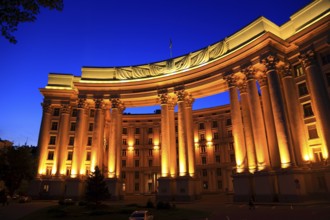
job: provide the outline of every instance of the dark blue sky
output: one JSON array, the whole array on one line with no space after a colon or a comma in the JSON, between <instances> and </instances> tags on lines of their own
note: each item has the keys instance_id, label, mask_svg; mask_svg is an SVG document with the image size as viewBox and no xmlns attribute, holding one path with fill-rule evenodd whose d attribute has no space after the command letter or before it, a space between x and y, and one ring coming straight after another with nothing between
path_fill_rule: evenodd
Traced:
<instances>
[{"instance_id":1,"label":"dark blue sky","mask_svg":"<svg viewBox=\"0 0 330 220\"><path fill-rule=\"evenodd\" d=\"M1 78L0 138L12 141L17 145L27 144L37 145L38 136L42 112L41 106L42 96L38 89L46 86L48 78L48 73L71 73L75 75L81 75L81 66L127 66L154 62L169 59L170 55L169 46L170 37L173 44L172 51L174 57L182 55L197 50L224 39L247 25L260 16L264 16L278 25L285 23L292 14L311 2L311 0L275 0L271 1L257 0L224 1L220 0L82 0L64 0L64 8L63 12L42 10L36 22L20 24L15 35L18 41L16 45L8 43L4 38L0 36L0 74ZM197 100L194 105L194 109L209 107L228 103L228 93ZM127 109L126 112L137 113L152 113L158 106L148 108L134 109Z\"/></svg>"}]
</instances>

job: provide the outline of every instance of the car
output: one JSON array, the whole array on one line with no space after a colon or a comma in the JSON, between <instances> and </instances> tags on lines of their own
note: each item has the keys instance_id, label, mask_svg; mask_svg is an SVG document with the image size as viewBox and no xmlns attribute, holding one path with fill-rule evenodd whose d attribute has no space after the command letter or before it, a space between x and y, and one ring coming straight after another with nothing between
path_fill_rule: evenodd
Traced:
<instances>
[{"instance_id":1,"label":"car","mask_svg":"<svg viewBox=\"0 0 330 220\"><path fill-rule=\"evenodd\" d=\"M21 203L26 203L31 201L31 198L28 196L20 196L18 200L20 204Z\"/></svg>"},{"instance_id":2,"label":"car","mask_svg":"<svg viewBox=\"0 0 330 220\"><path fill-rule=\"evenodd\" d=\"M154 216L150 214L150 212L146 210L139 210L135 211L130 215L129 220L153 220L154 218Z\"/></svg>"}]
</instances>

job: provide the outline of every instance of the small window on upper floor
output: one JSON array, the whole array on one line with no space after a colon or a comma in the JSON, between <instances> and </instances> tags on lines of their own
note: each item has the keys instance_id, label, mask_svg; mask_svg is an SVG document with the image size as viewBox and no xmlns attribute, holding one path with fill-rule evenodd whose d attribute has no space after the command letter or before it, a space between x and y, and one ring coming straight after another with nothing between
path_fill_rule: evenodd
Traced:
<instances>
[{"instance_id":1,"label":"small window on upper floor","mask_svg":"<svg viewBox=\"0 0 330 220\"><path fill-rule=\"evenodd\" d=\"M148 128L148 134L152 134L153 132L153 128Z\"/></svg>"},{"instance_id":2,"label":"small window on upper floor","mask_svg":"<svg viewBox=\"0 0 330 220\"><path fill-rule=\"evenodd\" d=\"M330 53L322 53L321 56L322 65L330 64Z\"/></svg>"},{"instance_id":3,"label":"small window on upper floor","mask_svg":"<svg viewBox=\"0 0 330 220\"><path fill-rule=\"evenodd\" d=\"M50 145L55 145L56 143L56 136L50 136L49 146Z\"/></svg>"},{"instance_id":4,"label":"small window on upper floor","mask_svg":"<svg viewBox=\"0 0 330 220\"><path fill-rule=\"evenodd\" d=\"M122 133L123 134L125 134L126 136L127 132L127 128L123 128Z\"/></svg>"},{"instance_id":5,"label":"small window on upper floor","mask_svg":"<svg viewBox=\"0 0 330 220\"><path fill-rule=\"evenodd\" d=\"M73 117L77 117L77 109L73 109L72 112L71 116Z\"/></svg>"},{"instance_id":6,"label":"small window on upper floor","mask_svg":"<svg viewBox=\"0 0 330 220\"><path fill-rule=\"evenodd\" d=\"M226 121L226 126L228 126L232 125L232 122L230 118L229 117Z\"/></svg>"},{"instance_id":7,"label":"small window on upper floor","mask_svg":"<svg viewBox=\"0 0 330 220\"><path fill-rule=\"evenodd\" d=\"M299 64L295 66L294 65L294 69L295 77L298 77L304 75L304 71L302 66L303 65Z\"/></svg>"},{"instance_id":8,"label":"small window on upper floor","mask_svg":"<svg viewBox=\"0 0 330 220\"><path fill-rule=\"evenodd\" d=\"M58 129L58 122L52 122L51 129L52 131L53 129L53 131Z\"/></svg>"},{"instance_id":9,"label":"small window on upper floor","mask_svg":"<svg viewBox=\"0 0 330 220\"><path fill-rule=\"evenodd\" d=\"M140 128L135 128L135 134L140 134Z\"/></svg>"},{"instance_id":10,"label":"small window on upper floor","mask_svg":"<svg viewBox=\"0 0 330 220\"><path fill-rule=\"evenodd\" d=\"M60 109L58 108L54 108L53 115L54 116L59 116L60 112Z\"/></svg>"},{"instance_id":11,"label":"small window on upper floor","mask_svg":"<svg viewBox=\"0 0 330 220\"><path fill-rule=\"evenodd\" d=\"M70 131L75 131L76 129L76 123L74 122L73 121L70 125Z\"/></svg>"},{"instance_id":12,"label":"small window on upper floor","mask_svg":"<svg viewBox=\"0 0 330 220\"><path fill-rule=\"evenodd\" d=\"M94 109L90 109L90 114L89 115L90 117L94 117L95 115L95 110Z\"/></svg>"},{"instance_id":13,"label":"small window on upper floor","mask_svg":"<svg viewBox=\"0 0 330 220\"><path fill-rule=\"evenodd\" d=\"M218 122L217 121L213 121L212 124L212 128L217 128L218 126Z\"/></svg>"},{"instance_id":14,"label":"small window on upper floor","mask_svg":"<svg viewBox=\"0 0 330 220\"><path fill-rule=\"evenodd\" d=\"M317 131L316 126L314 125L310 125L312 126L308 126L308 129L309 139L315 139L319 137Z\"/></svg>"},{"instance_id":15,"label":"small window on upper floor","mask_svg":"<svg viewBox=\"0 0 330 220\"><path fill-rule=\"evenodd\" d=\"M298 89L299 97L303 96L308 94L308 91L306 83L305 82L303 83L298 84Z\"/></svg>"},{"instance_id":16,"label":"small window on upper floor","mask_svg":"<svg viewBox=\"0 0 330 220\"><path fill-rule=\"evenodd\" d=\"M305 118L308 117L314 116L314 114L312 108L311 103L306 103L308 104L304 104L303 107L304 116Z\"/></svg>"},{"instance_id":17,"label":"small window on upper floor","mask_svg":"<svg viewBox=\"0 0 330 220\"><path fill-rule=\"evenodd\" d=\"M204 130L205 128L204 123L199 123L199 130Z\"/></svg>"}]
</instances>

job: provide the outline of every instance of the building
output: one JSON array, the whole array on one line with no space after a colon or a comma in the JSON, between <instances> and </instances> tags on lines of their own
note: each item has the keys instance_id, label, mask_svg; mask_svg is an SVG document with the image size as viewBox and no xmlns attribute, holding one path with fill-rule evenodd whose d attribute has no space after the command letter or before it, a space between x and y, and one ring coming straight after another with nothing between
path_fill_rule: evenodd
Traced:
<instances>
[{"instance_id":1,"label":"building","mask_svg":"<svg viewBox=\"0 0 330 220\"><path fill-rule=\"evenodd\" d=\"M193 200L205 193L234 192L234 201L246 201L253 196L258 201L295 201L312 198L329 197L330 183L330 169L328 165L330 142L330 63L329 0L316 0L291 16L290 20L280 27L263 17L257 19L241 30L222 41L187 55L160 62L130 67L107 68L101 67L83 67L81 76L66 74L49 74L47 87L40 89L44 97L43 113L38 145L40 149L38 176L31 189L31 194L52 197L60 196L78 197L82 195L84 187L84 178L97 166L103 169L111 195L115 200L126 194L157 192L157 198L165 200ZM229 90L230 105L195 111L191 108L195 99ZM159 104L160 111L149 115L122 114L125 107L135 107ZM173 112L176 105L179 112Z\"/></svg>"}]
</instances>

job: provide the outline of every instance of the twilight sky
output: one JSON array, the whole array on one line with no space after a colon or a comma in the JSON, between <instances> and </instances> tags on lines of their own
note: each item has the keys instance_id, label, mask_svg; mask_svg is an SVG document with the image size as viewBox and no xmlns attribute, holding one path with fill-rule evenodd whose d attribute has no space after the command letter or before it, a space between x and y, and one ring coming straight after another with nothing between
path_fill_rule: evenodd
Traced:
<instances>
[{"instance_id":1,"label":"twilight sky","mask_svg":"<svg viewBox=\"0 0 330 220\"><path fill-rule=\"evenodd\" d=\"M14 33L18 42L15 46L0 36L0 74L1 78L0 95L1 104L0 111L0 138L13 141L15 145L23 145L26 141L28 145L37 145L40 124L42 113L41 103L43 98L38 89L46 86L48 78L48 73L69 73L80 76L82 66L127 66L148 63L170 59L169 39L172 39L172 49L173 57L180 56L220 41L238 31L262 15L276 24L281 25L289 20L291 15L313 0L248 0L229 1L217 0L78 0L64 0L64 8L63 12L42 10L35 23L26 23L18 25L18 31ZM216 106L229 103L229 96L227 92L219 95L196 100L194 104L194 109ZM125 112L138 113L152 113L158 106L140 108L126 109Z\"/></svg>"}]
</instances>

